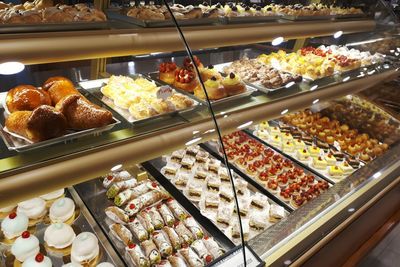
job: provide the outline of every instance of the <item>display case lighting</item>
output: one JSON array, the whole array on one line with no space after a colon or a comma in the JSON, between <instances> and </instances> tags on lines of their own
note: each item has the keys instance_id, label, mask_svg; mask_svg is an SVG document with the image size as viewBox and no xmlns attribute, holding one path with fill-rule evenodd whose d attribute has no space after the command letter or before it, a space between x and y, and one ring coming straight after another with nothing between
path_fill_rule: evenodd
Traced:
<instances>
[{"instance_id":1,"label":"display case lighting","mask_svg":"<svg viewBox=\"0 0 400 267\"><path fill-rule=\"evenodd\" d=\"M25 65L23 63L19 62L6 62L0 64L0 74L5 75L9 75L16 74L24 70L25 69Z\"/></svg>"},{"instance_id":2,"label":"display case lighting","mask_svg":"<svg viewBox=\"0 0 400 267\"><path fill-rule=\"evenodd\" d=\"M281 44L284 40L284 38L282 37L278 37L274 39L273 39L271 43L273 46L276 46Z\"/></svg>"},{"instance_id":3,"label":"display case lighting","mask_svg":"<svg viewBox=\"0 0 400 267\"><path fill-rule=\"evenodd\" d=\"M334 33L333 37L336 39L340 38L343 34L343 31L336 31L338 32Z\"/></svg>"}]
</instances>

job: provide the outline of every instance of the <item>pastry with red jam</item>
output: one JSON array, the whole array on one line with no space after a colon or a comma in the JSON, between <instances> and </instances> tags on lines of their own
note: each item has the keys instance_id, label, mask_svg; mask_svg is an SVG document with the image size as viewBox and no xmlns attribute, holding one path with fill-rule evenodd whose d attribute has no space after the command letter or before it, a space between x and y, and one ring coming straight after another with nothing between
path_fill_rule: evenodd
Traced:
<instances>
[{"instance_id":1,"label":"pastry with red jam","mask_svg":"<svg viewBox=\"0 0 400 267\"><path fill-rule=\"evenodd\" d=\"M163 62L165 63L161 63L159 67L159 79L164 82L171 85L174 84L175 78L175 73L177 69L177 65L173 62Z\"/></svg>"}]
</instances>

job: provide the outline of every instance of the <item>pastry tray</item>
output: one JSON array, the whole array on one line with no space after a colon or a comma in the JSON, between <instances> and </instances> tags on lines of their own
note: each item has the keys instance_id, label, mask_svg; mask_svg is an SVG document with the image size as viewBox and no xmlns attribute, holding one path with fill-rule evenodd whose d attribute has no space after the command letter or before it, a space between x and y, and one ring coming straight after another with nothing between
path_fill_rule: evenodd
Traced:
<instances>
[{"instance_id":1,"label":"pastry tray","mask_svg":"<svg viewBox=\"0 0 400 267\"><path fill-rule=\"evenodd\" d=\"M290 212L297 209L288 203L287 203L281 198L279 194L274 194L271 192L258 181L254 178L249 175L244 171L243 171L233 163L229 161L229 163L233 170L239 174L243 177L260 191L288 210ZM214 156L220 159L222 159L220 152L218 151L217 144L214 142L210 141L203 144L203 147ZM288 159L293 162L293 166L304 170L305 175L311 174L314 176L316 181L323 180L323 178L310 171L306 168L304 168L295 161L294 161L272 148L276 154L281 154L284 159ZM245 132L250 138L255 139L246 132ZM260 142L265 146L265 143ZM333 183L328 184L331 186Z\"/></svg>"},{"instance_id":2,"label":"pastry tray","mask_svg":"<svg viewBox=\"0 0 400 267\"><path fill-rule=\"evenodd\" d=\"M47 140L35 143L26 138L15 133L9 131L5 125L5 121L7 113L3 107L0 107L0 135L9 150L14 150L19 152L23 152L35 149L49 146L60 143L66 143L78 138L91 135L95 136L99 135L104 132L111 130L115 126L121 122L113 116L114 122L105 126L97 128L90 129L79 131L75 131L69 130L65 135Z\"/></svg>"},{"instance_id":3,"label":"pastry tray","mask_svg":"<svg viewBox=\"0 0 400 267\"><path fill-rule=\"evenodd\" d=\"M180 193L186 197L187 201L191 201L194 205L203 215L211 220L223 233L227 226L218 223L215 218L216 216L216 211L209 211L205 210L204 203L204 197L197 199L192 198L188 193L187 187L183 188L178 188L167 176L164 172L163 169L170 161L169 157L164 156L159 158L148 161L144 165L154 176L159 177L163 185L167 184L172 187L174 187L181 192ZM261 192L250 183L246 186L250 193L249 197L253 196L257 192ZM265 230L257 231L250 228L249 238L247 241L252 239L258 234ZM231 238L228 236L226 237L229 238L236 244L240 244L240 238ZM237 179L244 179L234 172L232 172L232 176ZM207 187L205 181L203 185L203 192L207 192ZM269 199L269 203L272 204L279 205L271 199ZM250 216L248 215L244 218L242 215L242 220L249 220ZM188 180L194 180L193 176L193 172ZM285 210L285 217L289 214L287 210ZM221 164L221 168L225 168L225 165ZM234 212L233 216L236 217L237 216ZM210 155L211 158L215 158L214 156ZM230 182L226 184L230 186ZM210 219L210 218L214 218L215 220ZM273 224L271 224L267 227L269 227ZM251 209L249 213L251 213Z\"/></svg>"},{"instance_id":4,"label":"pastry tray","mask_svg":"<svg viewBox=\"0 0 400 267\"><path fill-rule=\"evenodd\" d=\"M71 225L76 235L82 232L92 232L97 236L100 250L99 256L96 260L97 264L101 262L109 262L117 266L122 266L122 262L119 258L103 233L98 227L94 219L73 188L65 189L65 196L74 200L75 204L75 215L76 217L74 221ZM47 256L51 259L53 266L62 266L62 265L70 262L70 255L64 256L62 254L51 252L43 245L45 244L44 237L44 233L49 224L48 213L42 222L39 223L35 226L31 226L27 229L34 234L39 239L40 245L40 252ZM14 261L15 257L10 253L11 244L6 244L2 242L0 244L0 266L8 267L19 266L21 265L14 265ZM1 240L5 239L1 233ZM48 203L47 210L50 205L50 201ZM95 262L92 266L96 266Z\"/></svg>"},{"instance_id":5,"label":"pastry tray","mask_svg":"<svg viewBox=\"0 0 400 267\"><path fill-rule=\"evenodd\" d=\"M224 24L228 24L247 23L256 23L271 22L275 22L282 18L282 16L277 15L275 16L245 16L233 17L229 17L223 16L225 17L219 17L221 23Z\"/></svg>"},{"instance_id":6,"label":"pastry tray","mask_svg":"<svg viewBox=\"0 0 400 267\"><path fill-rule=\"evenodd\" d=\"M175 27L175 23L172 19L160 21L154 20L141 20L136 18L130 17L126 15L121 13L122 9L108 9L105 13L107 14L108 18L117 20L143 27L149 28L166 27ZM178 26L187 26L206 25L210 25L215 24L219 22L219 18L199 18L195 19L187 19L177 20Z\"/></svg>"},{"instance_id":7,"label":"pastry tray","mask_svg":"<svg viewBox=\"0 0 400 267\"><path fill-rule=\"evenodd\" d=\"M74 186L74 188L91 213L95 217L97 222L112 244L117 252L124 261L126 266L132 266L133 263L129 256L125 252L125 245L114 237L110 231L109 227L113 222L106 215L104 210L108 207L115 206L113 202L107 198L106 193L107 189L104 188L101 180L98 178ZM229 251L235 247L234 244L221 233L219 229L214 226L208 219L202 216L190 202L185 201L176 189L172 191L170 186L157 179L158 182L177 200L181 207L195 219L202 227L205 234L213 237L217 242L225 251ZM144 171L143 167L137 165L126 170L135 177L139 173ZM134 236L133 239L134 243L138 244L140 243ZM149 176L149 180L154 180L154 177ZM216 261L220 258L213 260Z\"/></svg>"},{"instance_id":8,"label":"pastry tray","mask_svg":"<svg viewBox=\"0 0 400 267\"><path fill-rule=\"evenodd\" d=\"M254 92L256 91L256 89L250 86L246 86L246 91L242 93L236 95L230 96L217 100L210 100L210 101L212 105L216 105L229 102L232 101L243 98L248 97ZM154 73L149 73L149 76L154 80L162 84L166 85L168 84L158 79L158 72L152 72ZM191 94L190 95L198 101L204 104L208 104L206 100L200 99L195 96ZM188 93L183 90L176 88L172 85L170 85L171 87L180 92L185 92L187 95Z\"/></svg>"},{"instance_id":9,"label":"pastry tray","mask_svg":"<svg viewBox=\"0 0 400 267\"><path fill-rule=\"evenodd\" d=\"M103 21L101 22L83 22L61 23L48 23L26 24L0 24L0 33L13 33L34 32L41 32L64 31L71 31L88 30L109 29L109 21Z\"/></svg>"},{"instance_id":10,"label":"pastry tray","mask_svg":"<svg viewBox=\"0 0 400 267\"><path fill-rule=\"evenodd\" d=\"M190 98L194 101L194 105L188 108L165 113L138 120L134 119L130 114L128 109L119 108L115 105L113 100L103 95L101 91L101 87L107 83L108 79L101 79L95 80L85 82L81 82L80 85L87 91L106 105L110 108L116 112L129 122L135 124L140 123L144 123L154 119L174 116L188 112L190 112L197 108L200 104L197 99L190 94L183 92L172 87L178 93L180 93ZM143 78L156 83L157 86L161 86L163 85L156 80L152 79L140 74L130 75L128 76L134 79L139 78Z\"/></svg>"}]
</instances>

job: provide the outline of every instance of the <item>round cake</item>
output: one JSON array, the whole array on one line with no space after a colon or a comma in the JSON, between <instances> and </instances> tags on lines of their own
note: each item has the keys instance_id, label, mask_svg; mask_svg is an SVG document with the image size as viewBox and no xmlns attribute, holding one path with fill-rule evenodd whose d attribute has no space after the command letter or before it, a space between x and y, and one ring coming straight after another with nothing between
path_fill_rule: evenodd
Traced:
<instances>
[{"instance_id":1,"label":"round cake","mask_svg":"<svg viewBox=\"0 0 400 267\"><path fill-rule=\"evenodd\" d=\"M23 262L28 258L34 256L36 256L39 252L40 248L39 247L39 241L37 237L33 235L31 235L29 231L24 231L20 237L18 237L14 243L11 248L11 252L19 262Z\"/></svg>"},{"instance_id":2,"label":"round cake","mask_svg":"<svg viewBox=\"0 0 400 267\"><path fill-rule=\"evenodd\" d=\"M14 212L10 214L2 221L1 225L1 229L7 239L11 239L20 236L23 232L27 230L29 222L28 218L25 214L17 212L17 213Z\"/></svg>"},{"instance_id":3,"label":"round cake","mask_svg":"<svg viewBox=\"0 0 400 267\"><path fill-rule=\"evenodd\" d=\"M98 240L96 236L92 233L88 232L81 232L75 239L72 244L71 257L71 262L79 264L86 263L91 261L97 257L99 253L99 249Z\"/></svg>"},{"instance_id":4,"label":"round cake","mask_svg":"<svg viewBox=\"0 0 400 267\"><path fill-rule=\"evenodd\" d=\"M68 198L60 198L55 201L51 206L49 211L49 215L51 222L55 223L58 222L65 222L73 216L75 211L75 204L72 199Z\"/></svg>"},{"instance_id":5,"label":"round cake","mask_svg":"<svg viewBox=\"0 0 400 267\"><path fill-rule=\"evenodd\" d=\"M34 198L29 200L18 203L17 212L22 213L23 213L30 219L38 219L42 217L46 214L46 204L44 200L40 198Z\"/></svg>"},{"instance_id":6,"label":"round cake","mask_svg":"<svg viewBox=\"0 0 400 267\"><path fill-rule=\"evenodd\" d=\"M62 249L67 247L71 245L76 236L71 226L67 224L63 223L54 223L56 224L51 224L45 231L44 236L44 240L47 244L49 247L53 247L57 249Z\"/></svg>"}]
</instances>

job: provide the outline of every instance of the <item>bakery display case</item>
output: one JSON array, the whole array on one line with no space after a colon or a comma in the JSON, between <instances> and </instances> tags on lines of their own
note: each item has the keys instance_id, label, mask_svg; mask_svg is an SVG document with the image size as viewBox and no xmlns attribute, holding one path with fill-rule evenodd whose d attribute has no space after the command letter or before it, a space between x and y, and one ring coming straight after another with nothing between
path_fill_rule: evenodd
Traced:
<instances>
[{"instance_id":1,"label":"bakery display case","mask_svg":"<svg viewBox=\"0 0 400 267\"><path fill-rule=\"evenodd\" d=\"M349 4L330 1L295 3L186 2L96 1L86 4L35 1L20 4L0 3L0 59L1 98L0 133L0 178L1 264L7 266L81 266L218 266L229 265L261 266L316 265L330 247L333 255L343 255L324 260L326 265L341 265L368 236L389 217L399 199L392 196L398 187L400 129L397 98L399 62L397 19L382 1ZM387 203L372 220L357 244L335 245L336 240L381 202Z\"/></svg>"}]
</instances>

